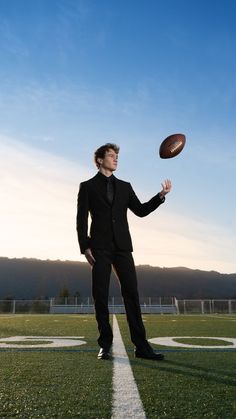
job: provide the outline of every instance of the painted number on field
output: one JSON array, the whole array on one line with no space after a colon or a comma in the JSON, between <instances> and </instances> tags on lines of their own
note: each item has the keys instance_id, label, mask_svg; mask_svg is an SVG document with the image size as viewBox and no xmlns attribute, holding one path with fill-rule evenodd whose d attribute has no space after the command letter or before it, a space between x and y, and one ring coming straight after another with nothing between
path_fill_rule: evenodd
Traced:
<instances>
[{"instance_id":1,"label":"painted number on field","mask_svg":"<svg viewBox=\"0 0 236 419\"><path fill-rule=\"evenodd\" d=\"M159 345L169 346L174 347L197 348L226 349L236 348L236 339L234 338L222 337L209 337L203 336L205 337L197 336L176 336L174 337L160 337L149 339L149 342ZM202 345L198 345L176 342L177 339L208 339L219 340L219 342L225 341L230 343L230 345Z\"/></svg>"},{"instance_id":2,"label":"painted number on field","mask_svg":"<svg viewBox=\"0 0 236 419\"><path fill-rule=\"evenodd\" d=\"M81 340L85 336L12 336L14 337L0 338L0 348L53 348L66 347L79 346L87 343L85 342L87 341Z\"/></svg>"}]
</instances>

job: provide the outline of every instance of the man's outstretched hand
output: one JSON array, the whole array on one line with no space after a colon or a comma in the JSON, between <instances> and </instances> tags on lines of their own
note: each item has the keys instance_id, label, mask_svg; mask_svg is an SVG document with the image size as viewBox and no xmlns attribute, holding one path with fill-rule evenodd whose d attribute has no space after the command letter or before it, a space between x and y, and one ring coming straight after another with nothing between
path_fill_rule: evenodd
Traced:
<instances>
[{"instance_id":1,"label":"man's outstretched hand","mask_svg":"<svg viewBox=\"0 0 236 419\"><path fill-rule=\"evenodd\" d=\"M165 196L166 194L170 192L172 187L171 180L167 179L160 185L162 185L162 189L159 193L160 198L166 197Z\"/></svg>"}]
</instances>

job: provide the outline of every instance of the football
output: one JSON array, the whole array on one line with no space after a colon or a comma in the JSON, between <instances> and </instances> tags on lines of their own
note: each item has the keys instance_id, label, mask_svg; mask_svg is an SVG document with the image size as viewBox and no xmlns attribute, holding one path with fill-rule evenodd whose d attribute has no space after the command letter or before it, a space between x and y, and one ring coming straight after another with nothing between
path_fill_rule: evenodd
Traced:
<instances>
[{"instance_id":1,"label":"football","mask_svg":"<svg viewBox=\"0 0 236 419\"><path fill-rule=\"evenodd\" d=\"M161 143L159 150L159 155L162 159L166 159L175 157L176 156L182 151L184 147L186 142L186 138L184 134L173 134L169 136Z\"/></svg>"}]
</instances>

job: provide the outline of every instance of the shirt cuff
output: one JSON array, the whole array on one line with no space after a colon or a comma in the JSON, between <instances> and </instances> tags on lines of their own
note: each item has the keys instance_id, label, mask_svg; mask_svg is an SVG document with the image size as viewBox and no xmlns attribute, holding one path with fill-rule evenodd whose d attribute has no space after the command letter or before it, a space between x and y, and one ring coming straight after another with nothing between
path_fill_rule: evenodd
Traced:
<instances>
[{"instance_id":1,"label":"shirt cuff","mask_svg":"<svg viewBox=\"0 0 236 419\"><path fill-rule=\"evenodd\" d=\"M162 196L161 198L160 192L158 195L162 203L166 202L165 201L165 196Z\"/></svg>"}]
</instances>

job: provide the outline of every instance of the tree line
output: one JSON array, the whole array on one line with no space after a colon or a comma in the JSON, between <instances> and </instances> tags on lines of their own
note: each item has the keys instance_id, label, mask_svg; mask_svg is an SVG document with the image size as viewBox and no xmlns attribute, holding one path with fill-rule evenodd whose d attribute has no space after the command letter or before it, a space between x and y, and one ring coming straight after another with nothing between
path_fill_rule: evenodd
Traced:
<instances>
[{"instance_id":1,"label":"tree line","mask_svg":"<svg viewBox=\"0 0 236 419\"><path fill-rule=\"evenodd\" d=\"M15 259L0 257L0 299L49 299L53 297L73 297L82 298L91 296L91 268L86 262L66 261L55 260L57 261L21 258ZM164 268L145 265L140 265L136 267L140 293L140 297L155 296L174 296L179 299L204 299L208 298L212 299L227 298L236 299L236 274L223 274L213 271L194 270L183 267ZM115 297L120 296L120 287L117 279L113 273L111 277L110 295Z\"/></svg>"}]
</instances>

